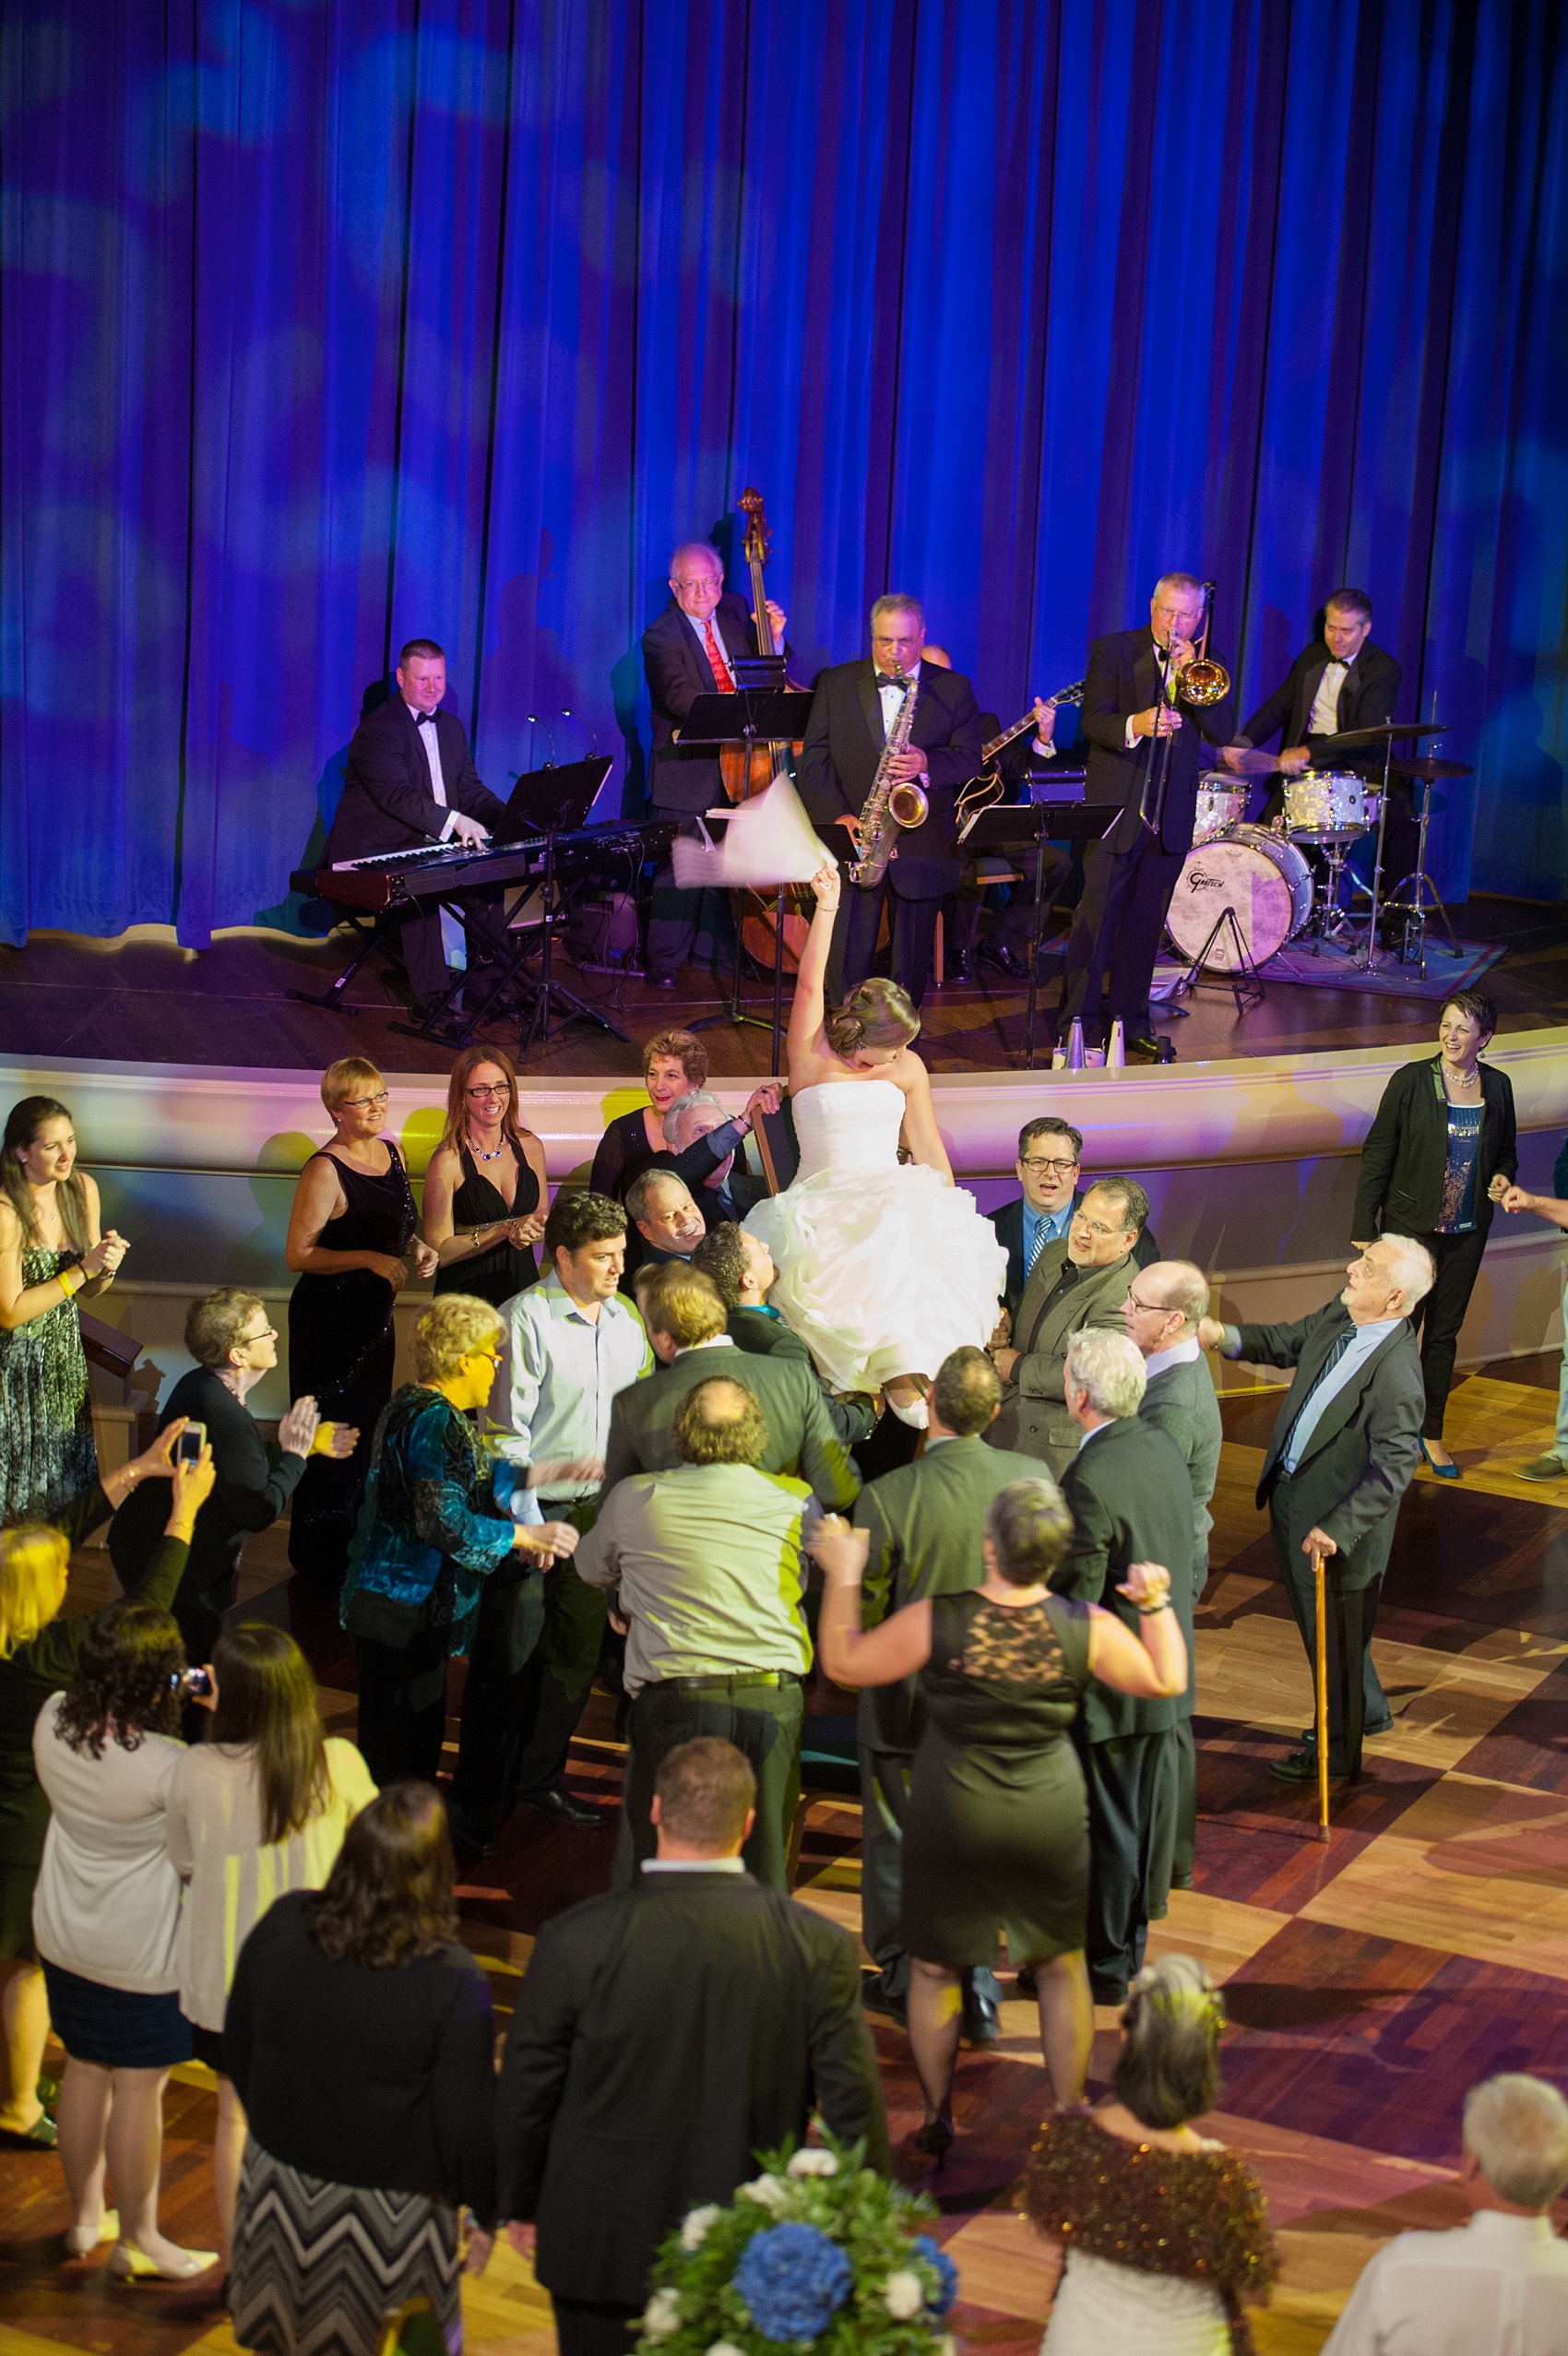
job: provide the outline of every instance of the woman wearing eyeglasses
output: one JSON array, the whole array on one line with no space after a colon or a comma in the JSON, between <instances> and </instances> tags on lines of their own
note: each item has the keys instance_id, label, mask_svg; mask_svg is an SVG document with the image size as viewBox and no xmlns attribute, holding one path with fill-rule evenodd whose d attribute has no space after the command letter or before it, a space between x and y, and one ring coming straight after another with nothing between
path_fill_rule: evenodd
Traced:
<instances>
[{"instance_id":1,"label":"woman wearing eyeglasses","mask_svg":"<svg viewBox=\"0 0 1568 2356\"><path fill-rule=\"evenodd\" d=\"M236 1569L245 1539L269 1527L289 1502L313 1455L334 1462L350 1457L359 1434L350 1425L321 1420L315 1398L297 1398L278 1424L279 1458L271 1466L254 1416L245 1404L248 1395L278 1362L278 1336L262 1298L240 1288L223 1288L192 1303L185 1320L184 1344L196 1364L175 1384L160 1410L159 1430L182 1419L205 1425L216 1472L215 1485L197 1517L185 1570L172 1607L191 1661L208 1662L226 1613L233 1604ZM110 1527L108 1548L124 1588L140 1577L161 1540L164 1509L159 1497L145 1488L132 1495Z\"/></svg>"},{"instance_id":2,"label":"woman wearing eyeglasses","mask_svg":"<svg viewBox=\"0 0 1568 2356\"><path fill-rule=\"evenodd\" d=\"M475 1047L459 1056L450 1077L445 1128L425 1174L422 1238L440 1258L434 1289L437 1295L457 1291L485 1300L497 1308L539 1279L533 1246L542 1236L547 1208L547 1176L542 1142L520 1124L516 1071L508 1057L497 1049Z\"/></svg>"},{"instance_id":3,"label":"woman wearing eyeglasses","mask_svg":"<svg viewBox=\"0 0 1568 2356\"><path fill-rule=\"evenodd\" d=\"M330 1065L321 1079L321 1099L336 1127L333 1139L306 1160L296 1190L285 1248L286 1264L300 1276L289 1303L289 1376L291 1396L315 1398L323 1415L356 1429L360 1439L349 1458L313 1459L293 1497L289 1556L295 1568L324 1579L341 1577L362 1496L375 1421L391 1396L395 1359L394 1303L407 1278L410 1246L419 1276L433 1275L437 1256L417 1235L418 1215L398 1148L384 1136L389 1096L382 1073L367 1060L348 1056Z\"/></svg>"}]
</instances>

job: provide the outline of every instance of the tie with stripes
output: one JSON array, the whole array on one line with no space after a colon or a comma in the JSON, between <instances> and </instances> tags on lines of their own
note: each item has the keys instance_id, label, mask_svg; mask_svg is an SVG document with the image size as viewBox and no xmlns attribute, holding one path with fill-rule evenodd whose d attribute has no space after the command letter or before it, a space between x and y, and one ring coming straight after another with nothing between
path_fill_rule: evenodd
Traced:
<instances>
[{"instance_id":1,"label":"tie with stripes","mask_svg":"<svg viewBox=\"0 0 1568 2356\"><path fill-rule=\"evenodd\" d=\"M1324 1366L1293 1422L1280 1456L1280 1462L1293 1461L1297 1437L1301 1431L1324 1386L1348 1349L1355 1336L1356 1328L1352 1326L1336 1339L1325 1360Z\"/></svg>"}]
</instances>

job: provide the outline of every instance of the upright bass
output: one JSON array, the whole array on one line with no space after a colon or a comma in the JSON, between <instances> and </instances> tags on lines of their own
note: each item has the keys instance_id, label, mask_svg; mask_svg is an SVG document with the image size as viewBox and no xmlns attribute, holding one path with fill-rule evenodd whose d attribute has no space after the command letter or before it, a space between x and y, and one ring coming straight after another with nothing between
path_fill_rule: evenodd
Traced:
<instances>
[{"instance_id":1,"label":"upright bass","mask_svg":"<svg viewBox=\"0 0 1568 2356\"><path fill-rule=\"evenodd\" d=\"M801 753L801 744L758 741L751 744L731 744L720 748L720 775L728 799L736 803L753 800L778 779L790 775L790 756ZM775 645L765 589L764 569L770 546L770 535L761 494L750 486L741 494L739 505L747 520L744 550L750 578L759 655L772 656L783 651ZM761 964L773 964L777 911L773 898L751 889L738 893L741 934L744 949ZM810 925L812 897L798 887L786 887L784 898L784 967L795 972Z\"/></svg>"}]
</instances>

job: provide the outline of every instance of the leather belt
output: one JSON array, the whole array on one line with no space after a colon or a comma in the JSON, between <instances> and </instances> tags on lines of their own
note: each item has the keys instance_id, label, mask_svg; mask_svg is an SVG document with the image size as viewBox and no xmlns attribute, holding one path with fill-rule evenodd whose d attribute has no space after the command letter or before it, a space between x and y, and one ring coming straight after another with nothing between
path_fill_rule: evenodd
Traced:
<instances>
[{"instance_id":1,"label":"leather belt","mask_svg":"<svg viewBox=\"0 0 1568 2356\"><path fill-rule=\"evenodd\" d=\"M690 1693L711 1692L733 1692L739 1689L761 1687L776 1688L803 1684L800 1672L748 1670L732 1672L648 1680L640 1690L645 1693L655 1690L674 1690Z\"/></svg>"}]
</instances>

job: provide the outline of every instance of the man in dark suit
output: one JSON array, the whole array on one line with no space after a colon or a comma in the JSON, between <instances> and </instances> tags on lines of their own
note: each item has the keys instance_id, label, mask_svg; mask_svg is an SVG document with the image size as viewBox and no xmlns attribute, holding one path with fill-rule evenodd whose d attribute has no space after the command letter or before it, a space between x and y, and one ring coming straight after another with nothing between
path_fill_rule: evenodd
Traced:
<instances>
[{"instance_id":1,"label":"man in dark suit","mask_svg":"<svg viewBox=\"0 0 1568 2356\"><path fill-rule=\"evenodd\" d=\"M862 1489L853 1514L854 1526L871 1533L861 1591L862 1623L868 1629L912 1601L976 1589L986 1577L981 1547L986 1511L996 1493L1015 1481L1039 1479L1034 1459L986 1446L984 1435L1001 1410L1001 1380L983 1351L966 1346L948 1355L927 1389L929 1423L921 1458L885 1474ZM858 1743L862 1808L861 1938L878 1968L863 1982L863 2001L904 2019L910 1969L900 1927L902 1832L921 1721L917 1679L889 1686L861 1688L858 1707ZM992 2040L997 2035L997 1989L989 1969L966 1973L965 2025L971 2038Z\"/></svg>"},{"instance_id":2,"label":"man in dark suit","mask_svg":"<svg viewBox=\"0 0 1568 2356\"><path fill-rule=\"evenodd\" d=\"M659 1471L677 1462L671 1427L689 1389L720 1373L745 1386L758 1400L766 1426L766 1444L757 1468L766 1474L800 1475L827 1510L848 1511L859 1493L859 1479L828 1419L815 1372L790 1356L756 1356L736 1348L726 1332L727 1312L713 1279L682 1264L655 1271L640 1287L644 1320L659 1366L650 1374L617 1392L612 1405L601 1503L631 1473Z\"/></svg>"},{"instance_id":3,"label":"man in dark suit","mask_svg":"<svg viewBox=\"0 0 1568 2356\"><path fill-rule=\"evenodd\" d=\"M863 1393L838 1398L823 1384L806 1343L766 1301L778 1273L766 1246L737 1223L724 1220L712 1228L692 1255L691 1265L712 1279L725 1306L727 1334L741 1351L760 1356L787 1358L808 1368L822 1393L824 1406L839 1444L848 1451L858 1446L876 1430L879 1410L876 1398Z\"/></svg>"},{"instance_id":4,"label":"man in dark suit","mask_svg":"<svg viewBox=\"0 0 1568 2356\"><path fill-rule=\"evenodd\" d=\"M1374 611L1365 591L1346 587L1333 592L1325 602L1321 634L1299 654L1283 682L1260 706L1221 756L1226 766L1244 774L1248 765L1235 756L1280 736L1279 777L1286 779L1309 768L1349 770L1381 778L1383 763L1377 747L1361 748L1348 756L1335 754L1329 739L1393 719L1403 672L1396 658L1370 642ZM1276 781L1260 815L1265 823L1283 808L1283 785ZM1396 788L1408 806L1408 790Z\"/></svg>"},{"instance_id":5,"label":"man in dark suit","mask_svg":"<svg viewBox=\"0 0 1568 2356\"><path fill-rule=\"evenodd\" d=\"M924 790L930 805L923 824L903 831L882 883L865 889L852 884L842 892L826 982L829 1000L837 1000L873 971L883 910L891 926L891 973L918 1005L930 978L936 921L943 897L959 883L956 812L956 791L980 770L982 742L978 708L968 680L921 660L924 619L915 600L895 593L876 600L871 611L872 657L826 669L817 680L799 770L801 798L842 867L872 849L860 836L860 820L891 729L909 693L917 696L909 747L894 763L893 776Z\"/></svg>"},{"instance_id":6,"label":"man in dark suit","mask_svg":"<svg viewBox=\"0 0 1568 2356\"><path fill-rule=\"evenodd\" d=\"M1085 854L1085 886L1070 938L1059 1035L1081 1014L1087 1034L1121 1019L1129 1053L1168 1061L1171 1044L1153 1034L1148 992L1161 931L1182 864L1193 844L1198 780L1213 746L1231 740L1236 713L1229 695L1209 706L1194 705L1178 692L1173 708L1163 701L1164 679L1191 660L1206 609L1202 585L1189 574L1162 576L1151 601L1149 627L1105 636L1091 645L1079 724L1087 742L1086 801L1119 806L1120 815Z\"/></svg>"},{"instance_id":7,"label":"man in dark suit","mask_svg":"<svg viewBox=\"0 0 1568 2356\"><path fill-rule=\"evenodd\" d=\"M1142 1358L1124 1334L1080 1333L1068 1352L1064 1374L1067 1408L1080 1432L1080 1447L1062 1475L1061 1488L1075 1522L1074 1544L1051 1580L1055 1592L1099 1604L1136 1629L1136 1611L1116 1591L1134 1562L1163 1565L1190 1659L1193 1646L1193 1525L1186 1470L1171 1435L1137 1416L1146 1379ZM1131 1980L1143 1966L1151 1894L1168 1889L1175 1826L1177 1723L1182 1699L1134 1700L1090 1679L1075 1731L1088 1791L1091 1858L1085 1956L1096 2004L1123 2004Z\"/></svg>"},{"instance_id":8,"label":"man in dark suit","mask_svg":"<svg viewBox=\"0 0 1568 2356\"><path fill-rule=\"evenodd\" d=\"M1016 1168L1023 1195L987 1214L1009 1255L1005 1303L1010 1316L1017 1312L1028 1277L1045 1245L1064 1237L1083 1199L1080 1179L1084 1137L1073 1125L1054 1116L1042 1116L1026 1124L1019 1134ZM1158 1243L1146 1224L1139 1232L1133 1255L1135 1265L1146 1267L1159 1257Z\"/></svg>"},{"instance_id":9,"label":"man in dark suit","mask_svg":"<svg viewBox=\"0 0 1568 2356\"><path fill-rule=\"evenodd\" d=\"M695 1198L707 1230L724 1221L739 1222L769 1194L766 1180L753 1175L737 1148L732 1148L698 1183ZM698 1089L675 1100L664 1115L663 1127L668 1148L677 1156L715 1131L734 1126L719 1100ZM766 1110L777 1110L777 1092L758 1091L773 1098Z\"/></svg>"},{"instance_id":10,"label":"man in dark suit","mask_svg":"<svg viewBox=\"0 0 1568 2356\"><path fill-rule=\"evenodd\" d=\"M1040 1461L1056 1480L1077 1450L1080 1430L1066 1408L1063 1380L1069 1342L1081 1328L1123 1331L1121 1308L1134 1279L1135 1242L1147 1220L1147 1196L1130 1178L1108 1177L1090 1187L1074 1213L1066 1237L1045 1246L1038 1257L1013 1322L1013 1344L990 1352L1004 1386L1002 1411L987 1435L993 1446L1018 1450Z\"/></svg>"},{"instance_id":11,"label":"man in dark suit","mask_svg":"<svg viewBox=\"0 0 1568 2356\"><path fill-rule=\"evenodd\" d=\"M1139 1269L1121 1309L1127 1334L1145 1360L1146 1384L1138 1410L1140 1419L1169 1433L1182 1455L1192 1490L1194 1530L1193 1583L1194 1602L1206 1584L1211 1517L1208 1509L1218 1475L1224 1434L1214 1384L1202 1357L1197 1330L1208 1306L1209 1282L1204 1271L1190 1262L1156 1262ZM1194 1870L1196 1791L1193 1716L1195 1704L1195 1664L1190 1655L1188 1682L1177 1719L1177 1819L1170 1877L1173 1886L1191 1887ZM1166 1912L1166 1893L1157 1886L1151 1888L1151 1920Z\"/></svg>"},{"instance_id":12,"label":"man in dark suit","mask_svg":"<svg viewBox=\"0 0 1568 2356\"><path fill-rule=\"evenodd\" d=\"M447 687L444 649L430 639L412 639L399 652L397 692L362 719L346 755L346 784L324 851L326 865L438 840L481 845L506 808L480 780L461 720L439 708ZM434 910L405 919L399 929L399 942L416 1007L423 1010L446 990L453 920ZM469 958L475 966L499 957L506 943L499 895L463 897Z\"/></svg>"},{"instance_id":13,"label":"man in dark suit","mask_svg":"<svg viewBox=\"0 0 1568 2356\"><path fill-rule=\"evenodd\" d=\"M1424 1398L1419 1348L1409 1318L1432 1282L1432 1262L1424 1246L1411 1238L1384 1234L1348 1265L1347 1284L1336 1301L1295 1324L1235 1327L1205 1317L1198 1332L1201 1345L1231 1357L1295 1370L1271 1438L1255 1498L1269 1510L1277 1560L1316 1679L1313 1553L1326 1557L1327 1693L1331 1776L1354 1779L1360 1773L1363 1733L1388 1731L1392 1717L1371 1659L1371 1642L1399 1503L1416 1468ZM1310 1731L1302 1748L1271 1766L1271 1775L1289 1782L1316 1781L1316 1739Z\"/></svg>"},{"instance_id":14,"label":"man in dark suit","mask_svg":"<svg viewBox=\"0 0 1568 2356\"><path fill-rule=\"evenodd\" d=\"M889 2172L888 2141L876 2062L859 2005L855 1945L848 1934L749 1876L739 1856L753 1818L756 1783L746 1759L730 1743L709 1736L671 1749L659 1764L653 1806L659 1849L627 1889L585 1901L541 1925L518 1997L497 2092L500 2207L523 2255L537 2237L536 2277L551 2294L561 2356L627 2356L658 2244L695 2207L728 2204L755 2172L755 2153L790 2140L802 2144L814 2108L845 2141L865 2138L867 2166Z\"/></svg>"},{"instance_id":15,"label":"man in dark suit","mask_svg":"<svg viewBox=\"0 0 1568 2356\"><path fill-rule=\"evenodd\" d=\"M641 645L653 710L649 794L654 818L681 821L689 834L697 815L727 803L717 749L710 744L685 747L673 741L698 695L734 691L734 662L757 652L755 630L743 599L723 588L723 565L716 550L705 541L678 547L671 561L671 602L645 631ZM703 911L704 892L679 889L668 861L655 876L647 934L648 981L655 988L673 988L676 971L690 957L704 915L710 921L704 959L711 964L727 944L711 928L728 926L728 910ZM767 608L777 648L785 645L786 615L771 600Z\"/></svg>"}]
</instances>

